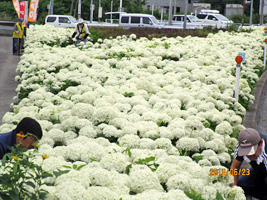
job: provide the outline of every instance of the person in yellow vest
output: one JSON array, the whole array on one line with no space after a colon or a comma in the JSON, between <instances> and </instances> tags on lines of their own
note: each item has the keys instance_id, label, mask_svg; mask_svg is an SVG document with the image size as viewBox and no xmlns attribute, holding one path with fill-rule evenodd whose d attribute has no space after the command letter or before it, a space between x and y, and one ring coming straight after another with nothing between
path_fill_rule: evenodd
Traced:
<instances>
[{"instance_id":1,"label":"person in yellow vest","mask_svg":"<svg viewBox=\"0 0 267 200\"><path fill-rule=\"evenodd\" d=\"M70 38L70 40L74 40L73 39L78 32L78 35L76 36L77 42L76 40L75 46L77 47L80 42L83 41L85 45L86 44L88 35L89 35L89 31L87 26L84 22L83 19L80 18L78 21L78 23L73 34Z\"/></svg>"},{"instance_id":2,"label":"person in yellow vest","mask_svg":"<svg viewBox=\"0 0 267 200\"><path fill-rule=\"evenodd\" d=\"M20 51L23 50L24 50L24 44L27 33L27 29L28 29L30 24L28 22L24 25L22 25L24 29L23 34L23 36L21 40Z\"/></svg>"},{"instance_id":3,"label":"person in yellow vest","mask_svg":"<svg viewBox=\"0 0 267 200\"><path fill-rule=\"evenodd\" d=\"M24 30L24 26L22 25L23 19L21 18L20 17L18 21L15 25L13 33L13 54L15 54L19 55L20 48L21 42L22 36L23 38Z\"/></svg>"}]
</instances>

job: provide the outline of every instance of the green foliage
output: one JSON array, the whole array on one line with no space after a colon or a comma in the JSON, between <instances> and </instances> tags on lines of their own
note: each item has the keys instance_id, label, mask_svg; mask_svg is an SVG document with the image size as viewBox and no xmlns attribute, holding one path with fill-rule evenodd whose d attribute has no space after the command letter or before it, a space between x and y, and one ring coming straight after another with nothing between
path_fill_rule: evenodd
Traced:
<instances>
[{"instance_id":1,"label":"green foliage","mask_svg":"<svg viewBox=\"0 0 267 200\"><path fill-rule=\"evenodd\" d=\"M60 92L60 91L64 91L69 87L73 86L75 87L81 84L78 83L78 82L67 79L68 80L63 81L63 84L60 86L62 87L56 88L53 86L53 82L48 82L48 87L49 91L53 93L54 94L56 94Z\"/></svg>"},{"instance_id":2,"label":"green foliage","mask_svg":"<svg viewBox=\"0 0 267 200\"><path fill-rule=\"evenodd\" d=\"M158 119L157 124L159 127L163 127L161 126L167 127L169 123L164 121L163 119Z\"/></svg>"},{"instance_id":3,"label":"green foliage","mask_svg":"<svg viewBox=\"0 0 267 200\"><path fill-rule=\"evenodd\" d=\"M18 20L18 16L14 8L12 1L1 1L0 4L0 21L16 21Z\"/></svg>"},{"instance_id":4,"label":"green foliage","mask_svg":"<svg viewBox=\"0 0 267 200\"><path fill-rule=\"evenodd\" d=\"M224 199L221 194L217 191L216 196L216 200L224 200Z\"/></svg>"},{"instance_id":5,"label":"green foliage","mask_svg":"<svg viewBox=\"0 0 267 200\"><path fill-rule=\"evenodd\" d=\"M127 93L126 91L123 95L126 97L133 97L134 95L134 93L133 92Z\"/></svg>"},{"instance_id":6,"label":"green foliage","mask_svg":"<svg viewBox=\"0 0 267 200\"><path fill-rule=\"evenodd\" d=\"M146 165L154 172L158 167L160 165L155 162L155 157L151 156L149 157L148 157L144 159L139 159L136 161L132 161L134 160L130 159L131 161L131 162L126 168L126 172L124 173L128 174L130 173L130 169L131 169L133 164ZM128 153L126 154L130 157L129 158L132 158L132 154L130 149L129 147L125 147L127 148L121 153Z\"/></svg>"},{"instance_id":7,"label":"green foliage","mask_svg":"<svg viewBox=\"0 0 267 200\"><path fill-rule=\"evenodd\" d=\"M232 24L228 26L227 29L227 30L232 31L237 31L238 27L234 24Z\"/></svg>"},{"instance_id":8,"label":"green foliage","mask_svg":"<svg viewBox=\"0 0 267 200\"><path fill-rule=\"evenodd\" d=\"M201 194L198 194L195 190L191 189L191 192L184 191L185 194L190 198L194 200L204 200L201 198Z\"/></svg>"},{"instance_id":9,"label":"green foliage","mask_svg":"<svg viewBox=\"0 0 267 200\"><path fill-rule=\"evenodd\" d=\"M22 199L27 200L44 199L48 192L40 188L44 184L42 180L45 178L53 176L51 174L43 170L42 167L36 164L32 160L33 155L34 157L34 152L26 152L26 149L17 146L12 148L10 153L7 153L1 161L0 165L2 171L0 175L0 197L5 200Z\"/></svg>"},{"instance_id":10,"label":"green foliage","mask_svg":"<svg viewBox=\"0 0 267 200\"><path fill-rule=\"evenodd\" d=\"M192 158L194 161L198 163L199 161L203 159L204 155L193 155Z\"/></svg>"},{"instance_id":11,"label":"green foliage","mask_svg":"<svg viewBox=\"0 0 267 200\"><path fill-rule=\"evenodd\" d=\"M67 169L65 170L58 169L53 172L53 174L56 178L71 171L73 169L78 171L85 166L87 165L78 165L74 164L71 166L63 165L64 169L65 168Z\"/></svg>"}]
</instances>

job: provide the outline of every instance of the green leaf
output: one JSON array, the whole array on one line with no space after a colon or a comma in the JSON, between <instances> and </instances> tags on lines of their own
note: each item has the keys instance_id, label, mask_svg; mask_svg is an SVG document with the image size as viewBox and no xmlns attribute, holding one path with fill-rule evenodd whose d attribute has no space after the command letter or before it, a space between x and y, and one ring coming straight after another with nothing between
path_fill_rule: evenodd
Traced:
<instances>
[{"instance_id":1,"label":"green leaf","mask_svg":"<svg viewBox=\"0 0 267 200\"><path fill-rule=\"evenodd\" d=\"M25 184L32 187L33 188L37 187L36 186L32 181L29 181L25 182Z\"/></svg>"},{"instance_id":2,"label":"green leaf","mask_svg":"<svg viewBox=\"0 0 267 200\"><path fill-rule=\"evenodd\" d=\"M152 157L148 157L144 159L144 162L148 162L147 163L155 160L155 157L151 156Z\"/></svg>"},{"instance_id":3,"label":"green leaf","mask_svg":"<svg viewBox=\"0 0 267 200\"><path fill-rule=\"evenodd\" d=\"M65 174L69 172L71 170L57 170L59 171L54 171L53 174L57 177L62 176L60 175Z\"/></svg>"},{"instance_id":4,"label":"green leaf","mask_svg":"<svg viewBox=\"0 0 267 200\"><path fill-rule=\"evenodd\" d=\"M73 169L77 169L77 165L75 163L73 166Z\"/></svg>"},{"instance_id":5,"label":"green leaf","mask_svg":"<svg viewBox=\"0 0 267 200\"><path fill-rule=\"evenodd\" d=\"M63 165L63 167L71 169L71 167L66 165Z\"/></svg>"},{"instance_id":6,"label":"green leaf","mask_svg":"<svg viewBox=\"0 0 267 200\"><path fill-rule=\"evenodd\" d=\"M96 161L96 159L90 157L88 158L92 161Z\"/></svg>"},{"instance_id":7,"label":"green leaf","mask_svg":"<svg viewBox=\"0 0 267 200\"><path fill-rule=\"evenodd\" d=\"M77 170L79 170L85 166L87 165L79 165L81 166L77 167Z\"/></svg>"},{"instance_id":8,"label":"green leaf","mask_svg":"<svg viewBox=\"0 0 267 200\"><path fill-rule=\"evenodd\" d=\"M183 192L188 196L188 197L192 199L193 197L194 196L190 193L186 191Z\"/></svg>"},{"instance_id":9,"label":"green leaf","mask_svg":"<svg viewBox=\"0 0 267 200\"><path fill-rule=\"evenodd\" d=\"M129 175L130 171L131 167L132 169L132 164L129 164L126 168L126 174Z\"/></svg>"},{"instance_id":10,"label":"green leaf","mask_svg":"<svg viewBox=\"0 0 267 200\"><path fill-rule=\"evenodd\" d=\"M18 166L17 162L16 162L13 167L13 171L15 175L17 172Z\"/></svg>"},{"instance_id":11,"label":"green leaf","mask_svg":"<svg viewBox=\"0 0 267 200\"><path fill-rule=\"evenodd\" d=\"M50 173L45 171L43 172L41 178L42 176L42 179L49 177L53 177L54 176Z\"/></svg>"},{"instance_id":12,"label":"green leaf","mask_svg":"<svg viewBox=\"0 0 267 200\"><path fill-rule=\"evenodd\" d=\"M216 200L224 200L224 199L221 194L217 191L216 196Z\"/></svg>"},{"instance_id":13,"label":"green leaf","mask_svg":"<svg viewBox=\"0 0 267 200\"><path fill-rule=\"evenodd\" d=\"M203 159L204 155L196 155L192 157L194 161L198 163L199 161Z\"/></svg>"}]
</instances>

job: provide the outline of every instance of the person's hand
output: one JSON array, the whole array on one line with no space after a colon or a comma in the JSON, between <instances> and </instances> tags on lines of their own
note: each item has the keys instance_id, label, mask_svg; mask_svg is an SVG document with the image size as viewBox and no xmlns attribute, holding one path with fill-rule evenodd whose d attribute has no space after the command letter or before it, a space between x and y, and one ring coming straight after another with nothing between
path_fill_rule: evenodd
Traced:
<instances>
[{"instance_id":1,"label":"person's hand","mask_svg":"<svg viewBox=\"0 0 267 200\"><path fill-rule=\"evenodd\" d=\"M72 37L68 37L70 38L68 39L72 41L74 39Z\"/></svg>"},{"instance_id":2,"label":"person's hand","mask_svg":"<svg viewBox=\"0 0 267 200\"><path fill-rule=\"evenodd\" d=\"M84 38L81 38L82 41L84 41Z\"/></svg>"}]
</instances>

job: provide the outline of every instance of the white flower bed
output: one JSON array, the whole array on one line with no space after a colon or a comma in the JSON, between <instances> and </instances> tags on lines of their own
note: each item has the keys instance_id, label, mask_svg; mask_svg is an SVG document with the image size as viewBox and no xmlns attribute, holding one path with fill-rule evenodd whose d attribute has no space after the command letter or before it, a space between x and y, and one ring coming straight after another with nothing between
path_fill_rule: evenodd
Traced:
<instances>
[{"instance_id":1,"label":"white flower bed","mask_svg":"<svg viewBox=\"0 0 267 200\"><path fill-rule=\"evenodd\" d=\"M16 70L22 74L16 78L20 83L17 90L20 101L17 105L12 105L14 112L8 112L3 118L4 125L0 126L0 132L6 132L15 127L14 124L26 116L32 117L38 120L43 128L44 134L40 142L39 154L36 158L36 163L43 163L43 168L49 172L76 164L87 165L79 170L72 170L68 173L45 181L54 185L45 187L50 193L48 199L120 199L124 200L163 199L189 199L184 192L194 190L207 200L216 198L216 192L220 192L226 199L245 199L242 189L235 187L230 189L229 184L234 180L230 175L210 176L210 168L226 168L221 165L231 162L230 156L227 152L234 149L238 141L232 136L243 128L241 116L247 111L240 103L234 104L235 60L238 52L246 52L246 62L242 65L240 85L240 98L248 102L253 102L254 98L248 85L256 83L259 78L256 73L258 67L262 67L263 41L263 31L255 27L252 33L234 33L223 32L203 38L190 37L165 38L149 40L145 38L135 40L134 34L129 38L123 36L93 44L89 42L81 49L69 45L65 48L48 46L46 43L64 42L73 31L66 29L56 29L49 26L37 26L28 31L27 47ZM179 61L168 61L172 57L179 57ZM198 163L191 158L202 156ZM49 157L43 161L39 155L47 155Z\"/></svg>"}]
</instances>

